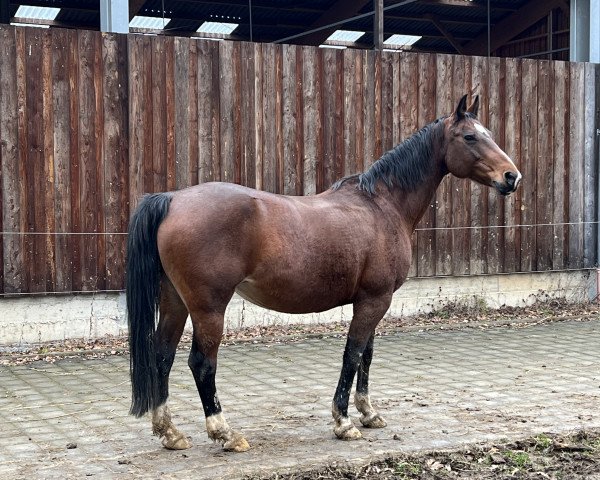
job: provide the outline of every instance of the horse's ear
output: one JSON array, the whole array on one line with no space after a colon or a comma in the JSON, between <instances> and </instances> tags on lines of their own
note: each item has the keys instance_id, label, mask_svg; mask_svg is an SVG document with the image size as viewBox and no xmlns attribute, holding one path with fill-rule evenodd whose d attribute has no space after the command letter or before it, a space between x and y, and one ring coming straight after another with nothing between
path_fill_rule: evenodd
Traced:
<instances>
[{"instance_id":1,"label":"horse's ear","mask_svg":"<svg viewBox=\"0 0 600 480\"><path fill-rule=\"evenodd\" d=\"M476 95L471 105L468 107L467 112L473 114L471 115L477 116L479 107L479 95Z\"/></svg>"},{"instance_id":2,"label":"horse's ear","mask_svg":"<svg viewBox=\"0 0 600 480\"><path fill-rule=\"evenodd\" d=\"M464 119L467 111L467 95L464 95L459 102L459 103L455 112L456 120L457 121Z\"/></svg>"}]
</instances>

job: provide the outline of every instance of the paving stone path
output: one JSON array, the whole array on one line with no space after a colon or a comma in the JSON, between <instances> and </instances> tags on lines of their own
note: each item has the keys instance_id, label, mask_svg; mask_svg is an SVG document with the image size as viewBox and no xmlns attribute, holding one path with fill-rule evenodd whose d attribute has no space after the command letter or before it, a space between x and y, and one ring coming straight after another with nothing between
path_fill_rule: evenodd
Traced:
<instances>
[{"instance_id":1,"label":"paving stone path","mask_svg":"<svg viewBox=\"0 0 600 480\"><path fill-rule=\"evenodd\" d=\"M376 339L372 377L372 397L389 423L387 429L363 430L364 440L346 443L333 438L330 405L340 367L344 341L340 338L308 339L286 344L245 344L222 347L217 378L221 401L230 424L243 432L253 447L247 454L226 453L206 437L200 402L187 366L187 352L179 352L171 376L171 406L176 424L193 440L194 448L173 453L162 448L158 439L151 435L149 419L136 419L127 415L129 404L128 358L116 356L95 360L75 359L0 368L0 479L158 478L238 478L246 474L268 473L344 461L358 462L393 453L459 446L467 443L513 438L545 432L558 432L600 427L600 321L572 321L527 327L400 333ZM358 425L357 413L350 410Z\"/></svg>"}]
</instances>

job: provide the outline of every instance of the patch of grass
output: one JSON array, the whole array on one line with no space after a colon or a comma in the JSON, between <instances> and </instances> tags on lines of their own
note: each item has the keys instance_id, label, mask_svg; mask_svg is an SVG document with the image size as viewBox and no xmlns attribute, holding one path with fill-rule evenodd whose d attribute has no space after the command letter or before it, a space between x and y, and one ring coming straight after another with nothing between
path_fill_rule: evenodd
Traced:
<instances>
[{"instance_id":1,"label":"patch of grass","mask_svg":"<svg viewBox=\"0 0 600 480\"><path fill-rule=\"evenodd\" d=\"M402 479L408 479L417 478L422 472L422 468L420 464L415 462L401 462L396 465L394 470L397 475Z\"/></svg>"},{"instance_id":2,"label":"patch of grass","mask_svg":"<svg viewBox=\"0 0 600 480\"><path fill-rule=\"evenodd\" d=\"M531 463L531 461L528 453L521 451L512 451L510 450L503 453L505 457L511 464L520 469L524 468Z\"/></svg>"},{"instance_id":3,"label":"patch of grass","mask_svg":"<svg viewBox=\"0 0 600 480\"><path fill-rule=\"evenodd\" d=\"M534 437L535 447L536 450L541 451L545 451L549 449L553 444L553 442L551 438L547 435L543 433Z\"/></svg>"}]
</instances>

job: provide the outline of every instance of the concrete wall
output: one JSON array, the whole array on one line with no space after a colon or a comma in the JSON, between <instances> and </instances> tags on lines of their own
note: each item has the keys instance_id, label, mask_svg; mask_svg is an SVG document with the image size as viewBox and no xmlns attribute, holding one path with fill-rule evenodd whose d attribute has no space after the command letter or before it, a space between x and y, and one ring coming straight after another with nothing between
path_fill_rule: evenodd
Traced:
<instances>
[{"instance_id":1,"label":"concrete wall","mask_svg":"<svg viewBox=\"0 0 600 480\"><path fill-rule=\"evenodd\" d=\"M503 305L518 306L532 303L548 294L553 297L564 298L571 302L587 301L596 295L596 272L584 271L569 272L455 277L417 278L408 280L395 295L387 315L398 316L430 311L449 302L485 302L489 307L496 308ZM82 295L5 298L0 299L0 345L15 345L78 338L93 339L108 335L125 335L127 331L126 311L124 294L92 294ZM263 309L235 296L226 311L226 328L233 329L256 325L286 325L296 323L326 323L352 319L352 306L345 306L317 314L297 315L283 314Z\"/></svg>"}]
</instances>

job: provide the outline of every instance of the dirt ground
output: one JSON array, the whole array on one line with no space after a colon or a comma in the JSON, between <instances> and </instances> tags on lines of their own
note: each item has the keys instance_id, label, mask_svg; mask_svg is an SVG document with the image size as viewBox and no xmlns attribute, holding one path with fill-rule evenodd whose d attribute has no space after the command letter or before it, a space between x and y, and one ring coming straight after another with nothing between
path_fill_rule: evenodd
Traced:
<instances>
[{"instance_id":1,"label":"dirt ground","mask_svg":"<svg viewBox=\"0 0 600 480\"><path fill-rule=\"evenodd\" d=\"M471 479L475 480L492 479L589 479L600 478L600 431L587 431L569 435L550 435L542 434L524 440L486 445L475 445L455 451L438 451L387 458L364 465L339 467L334 465L324 469L262 477L250 476L245 480L300 480L373 479L422 479L426 480L459 479Z\"/></svg>"}]
</instances>

